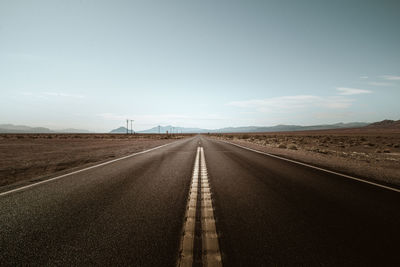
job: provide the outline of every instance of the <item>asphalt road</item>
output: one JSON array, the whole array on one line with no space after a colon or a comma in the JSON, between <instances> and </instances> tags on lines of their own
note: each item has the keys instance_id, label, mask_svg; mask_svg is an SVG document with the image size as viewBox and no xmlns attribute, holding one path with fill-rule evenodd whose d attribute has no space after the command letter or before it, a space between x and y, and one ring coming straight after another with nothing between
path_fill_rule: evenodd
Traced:
<instances>
[{"instance_id":1,"label":"asphalt road","mask_svg":"<svg viewBox=\"0 0 400 267\"><path fill-rule=\"evenodd\" d=\"M199 142L203 146L212 196L223 266L400 266L400 193L253 152L228 144L210 140L203 137L196 137L174 143L153 151L125 159L23 190L0 196L0 265L114 265L147 266L175 266L178 258L182 230L195 157Z\"/></svg>"}]
</instances>

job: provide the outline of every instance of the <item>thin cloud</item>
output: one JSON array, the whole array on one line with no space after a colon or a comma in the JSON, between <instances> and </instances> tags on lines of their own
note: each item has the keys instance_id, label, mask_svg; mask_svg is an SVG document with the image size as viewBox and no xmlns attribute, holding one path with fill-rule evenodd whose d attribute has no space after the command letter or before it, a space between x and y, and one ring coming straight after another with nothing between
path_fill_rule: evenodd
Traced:
<instances>
[{"instance_id":1,"label":"thin cloud","mask_svg":"<svg viewBox=\"0 0 400 267\"><path fill-rule=\"evenodd\" d=\"M345 119L355 115L355 113L354 112L346 111L338 111L334 112L318 112L313 114L314 117L325 121L330 120L345 120Z\"/></svg>"},{"instance_id":2,"label":"thin cloud","mask_svg":"<svg viewBox=\"0 0 400 267\"><path fill-rule=\"evenodd\" d=\"M96 115L108 120L119 121L124 121L129 118L133 119L137 122L145 122L154 124L157 123L171 123L187 121L192 122L190 121L197 120L225 120L226 118L220 116L215 114L208 114L204 116L195 116L176 114L169 114L139 115L132 114L128 115L117 114L113 113L102 113Z\"/></svg>"},{"instance_id":3,"label":"thin cloud","mask_svg":"<svg viewBox=\"0 0 400 267\"><path fill-rule=\"evenodd\" d=\"M18 94L25 96L33 96L33 93L29 92L21 92Z\"/></svg>"},{"instance_id":4,"label":"thin cloud","mask_svg":"<svg viewBox=\"0 0 400 267\"><path fill-rule=\"evenodd\" d=\"M293 96L276 97L264 99L257 99L241 101L232 101L226 105L237 107L255 109L261 112L265 112L273 110L288 110L303 109L311 107L324 107L332 109L341 109L349 107L353 101L353 100L338 96L328 97L323 97L312 95L297 95Z\"/></svg>"},{"instance_id":5,"label":"thin cloud","mask_svg":"<svg viewBox=\"0 0 400 267\"><path fill-rule=\"evenodd\" d=\"M393 85L392 83L382 82L370 82L367 84L375 86L393 86Z\"/></svg>"},{"instance_id":6,"label":"thin cloud","mask_svg":"<svg viewBox=\"0 0 400 267\"><path fill-rule=\"evenodd\" d=\"M241 101L234 101L227 104L233 106L244 108L252 108L256 107L257 108L261 107L284 108L302 108L312 103L314 103L320 100L319 96L307 95L298 95L294 96L288 96L278 97L263 99L257 99Z\"/></svg>"},{"instance_id":7,"label":"thin cloud","mask_svg":"<svg viewBox=\"0 0 400 267\"><path fill-rule=\"evenodd\" d=\"M382 79L393 81L400 81L400 76L390 75L384 75L380 77L384 78Z\"/></svg>"},{"instance_id":8,"label":"thin cloud","mask_svg":"<svg viewBox=\"0 0 400 267\"><path fill-rule=\"evenodd\" d=\"M50 99L50 97L54 97L73 98L80 99L85 98L85 96L80 94L72 94L57 92L34 92L25 91L21 92L18 92L19 95L32 97L44 99Z\"/></svg>"},{"instance_id":9,"label":"thin cloud","mask_svg":"<svg viewBox=\"0 0 400 267\"><path fill-rule=\"evenodd\" d=\"M72 98L82 98L86 97L84 95L76 94L61 93L57 92L44 92L43 94L47 96L61 97Z\"/></svg>"},{"instance_id":10,"label":"thin cloud","mask_svg":"<svg viewBox=\"0 0 400 267\"><path fill-rule=\"evenodd\" d=\"M34 54L22 53L10 53L5 56L7 56L12 59L15 60L33 61L38 61L43 59L43 57Z\"/></svg>"},{"instance_id":11,"label":"thin cloud","mask_svg":"<svg viewBox=\"0 0 400 267\"><path fill-rule=\"evenodd\" d=\"M372 93L372 91L363 89L351 88L340 87L336 89L339 91L339 95L350 95L367 94Z\"/></svg>"},{"instance_id":12,"label":"thin cloud","mask_svg":"<svg viewBox=\"0 0 400 267\"><path fill-rule=\"evenodd\" d=\"M97 115L103 118L110 120L121 121L125 120L129 118L134 118L137 120L141 120L150 121L168 119L190 119L190 116L181 115L175 114L170 114L150 115L135 115L129 114L131 115L125 115L110 113L102 113Z\"/></svg>"}]
</instances>

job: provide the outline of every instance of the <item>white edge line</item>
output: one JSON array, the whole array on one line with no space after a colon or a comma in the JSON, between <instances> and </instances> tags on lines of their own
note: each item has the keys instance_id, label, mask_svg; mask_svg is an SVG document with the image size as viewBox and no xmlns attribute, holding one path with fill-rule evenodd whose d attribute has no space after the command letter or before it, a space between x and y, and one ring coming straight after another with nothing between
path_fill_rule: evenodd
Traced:
<instances>
[{"instance_id":1,"label":"white edge line","mask_svg":"<svg viewBox=\"0 0 400 267\"><path fill-rule=\"evenodd\" d=\"M177 141L159 146L146 150L138 152L125 156L105 162L92 166L82 169L65 174L55 177L48 179L32 184L31 184L17 188L7 191L0 193L0 197L6 195L26 189L32 187L52 181L57 180L61 178L89 170L98 167L102 166L118 161L138 155L146 153L166 146L174 143Z\"/></svg>"},{"instance_id":2,"label":"white edge line","mask_svg":"<svg viewBox=\"0 0 400 267\"><path fill-rule=\"evenodd\" d=\"M372 185L397 192L399 193L400 189L395 188L376 183L359 178L333 171L325 169L308 164L289 159L275 155L250 148L240 145L223 140L218 140L218 141L226 143L245 149L261 154L266 155L272 157L290 162L308 167L326 172L340 176L354 180Z\"/></svg>"}]
</instances>

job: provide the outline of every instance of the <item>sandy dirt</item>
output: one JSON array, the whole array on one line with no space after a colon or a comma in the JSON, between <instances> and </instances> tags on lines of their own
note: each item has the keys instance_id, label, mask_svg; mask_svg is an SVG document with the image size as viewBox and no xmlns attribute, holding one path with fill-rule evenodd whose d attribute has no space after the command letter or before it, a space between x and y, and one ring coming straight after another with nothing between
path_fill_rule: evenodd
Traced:
<instances>
[{"instance_id":1,"label":"sandy dirt","mask_svg":"<svg viewBox=\"0 0 400 267\"><path fill-rule=\"evenodd\" d=\"M400 186L400 132L391 130L368 131L356 129L354 130L347 129L345 130L336 130L275 133L224 134L215 134L210 137L231 142L251 148L318 166L367 179Z\"/></svg>"},{"instance_id":2,"label":"sandy dirt","mask_svg":"<svg viewBox=\"0 0 400 267\"><path fill-rule=\"evenodd\" d=\"M65 173L69 171L93 165L96 163L116 158L175 141L182 138L190 136L188 135L144 135L105 134L0 134L0 187L35 181L39 179L43 179L47 176Z\"/></svg>"}]
</instances>

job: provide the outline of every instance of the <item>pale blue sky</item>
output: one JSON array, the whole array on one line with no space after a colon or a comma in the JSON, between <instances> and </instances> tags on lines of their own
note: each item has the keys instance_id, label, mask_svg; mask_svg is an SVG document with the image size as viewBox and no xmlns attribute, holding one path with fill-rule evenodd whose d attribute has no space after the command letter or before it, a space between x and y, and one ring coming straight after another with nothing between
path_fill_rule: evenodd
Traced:
<instances>
[{"instance_id":1,"label":"pale blue sky","mask_svg":"<svg viewBox=\"0 0 400 267\"><path fill-rule=\"evenodd\" d=\"M359 121L371 122L386 119L400 119L400 1L222 1L217 0L185 1L150 0L136 1L40 1L0 0L0 123L9 123L48 127L56 129L73 127L97 131L107 131L122 125L127 117L135 119L135 130L146 129L160 124L190 127L215 128L234 126L290 124L310 125L314 124Z\"/></svg>"}]
</instances>

